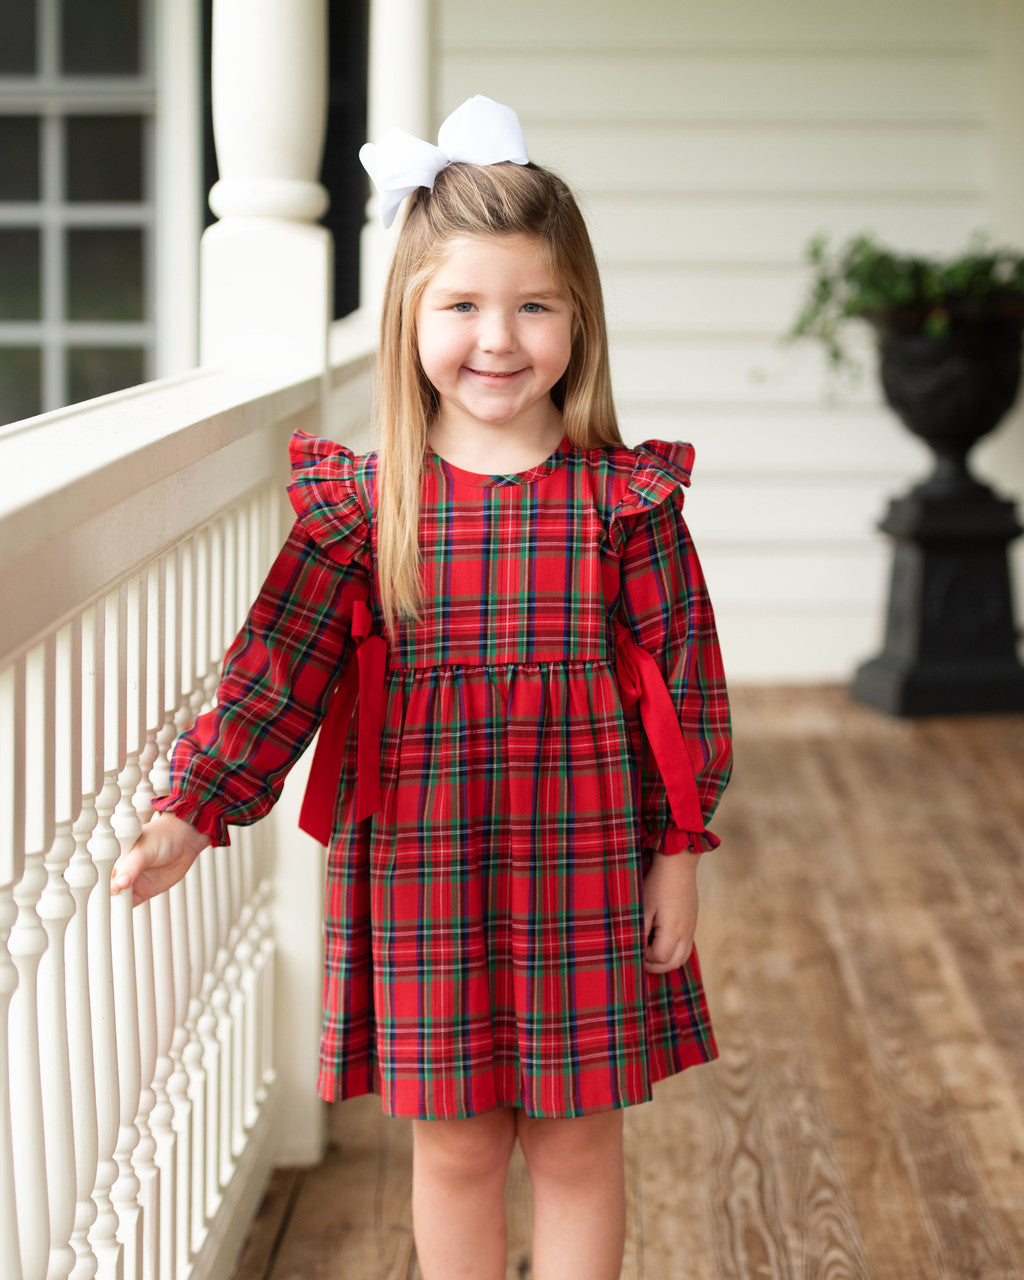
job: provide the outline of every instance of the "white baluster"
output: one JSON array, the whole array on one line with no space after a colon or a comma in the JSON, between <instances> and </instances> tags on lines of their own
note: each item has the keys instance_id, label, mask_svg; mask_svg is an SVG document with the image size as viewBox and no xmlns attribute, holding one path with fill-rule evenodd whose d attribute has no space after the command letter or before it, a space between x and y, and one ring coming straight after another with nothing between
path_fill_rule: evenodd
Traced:
<instances>
[{"instance_id":1,"label":"white baluster","mask_svg":"<svg viewBox=\"0 0 1024 1280\"><path fill-rule=\"evenodd\" d=\"M51 847L54 838L55 780L55 744L56 650L55 635L49 634L27 653L24 663L25 696L24 749L25 823L24 848L42 855Z\"/></svg>"},{"instance_id":2,"label":"white baluster","mask_svg":"<svg viewBox=\"0 0 1024 1280\"><path fill-rule=\"evenodd\" d=\"M208 1187L209 1153L211 1125L216 1119L211 1114L211 1098L216 1099L216 1090L210 1087L211 1079L216 1082L218 1061L215 1033L216 1022L209 1005L211 982L209 970L210 959L206 949L203 918L202 868L209 855L204 851L190 869L185 878L190 954L193 960L192 980L188 1020L190 1039L185 1052L185 1062L190 1081L190 1094L193 1104L193 1246L198 1250L205 1236L208 1204L217 1191Z\"/></svg>"},{"instance_id":3,"label":"white baluster","mask_svg":"<svg viewBox=\"0 0 1024 1280\"><path fill-rule=\"evenodd\" d=\"M205 1240L208 1221L207 1208L211 1192L207 1179L209 1129L215 1118L216 1091L211 1089L208 1079L211 1066L217 1068L210 1049L212 1016L208 1009L206 969L210 958L204 946L199 858L184 878L187 911L191 983L188 1014L186 1020L189 1037L182 1056L189 1079L189 1095L192 1105L191 1250L198 1251ZM180 732L201 709L203 695L196 668L196 567L197 549L196 538L185 540L177 549L175 584L176 647L175 656L176 687L181 698L175 722Z\"/></svg>"},{"instance_id":4,"label":"white baluster","mask_svg":"<svg viewBox=\"0 0 1024 1280\"><path fill-rule=\"evenodd\" d=\"M180 1011L176 1002L176 989L182 985L177 979L177 970L188 968L187 946L175 943L171 914L173 889L150 900L154 973L160 977L155 983L157 1058L152 1082L156 1101L151 1114L151 1125L156 1146L155 1162L160 1172L159 1280L176 1280L178 1273L179 1216L183 1192L179 1182L179 1128L187 1131L191 1114L176 1127L171 1082L173 1072L178 1071L177 1099L187 1107L187 1079L180 1065L180 1043L174 1054L175 1034L185 1034L178 1024L183 1021L186 1001L182 998ZM152 791L165 794L169 786L168 752L174 735L173 721L168 715L154 739L156 752L148 771ZM156 690L157 706L162 695L165 675L161 593L154 610L156 625L149 630L155 646L150 667Z\"/></svg>"},{"instance_id":5,"label":"white baluster","mask_svg":"<svg viewBox=\"0 0 1024 1280\"><path fill-rule=\"evenodd\" d=\"M10 953L18 972L18 984L11 1001L9 1041L11 1094L15 1102L12 1115L13 1147L17 1154L17 1206L23 1280L45 1280L50 1246L49 1215L40 1078L37 978L38 964L48 942L35 908L46 880L42 853L27 854L24 873L13 891L19 914L10 935Z\"/></svg>"},{"instance_id":6,"label":"white baluster","mask_svg":"<svg viewBox=\"0 0 1024 1280\"><path fill-rule=\"evenodd\" d=\"M210 597L208 667L209 673L216 678L229 638L225 633L223 602L225 594L225 577L226 567L223 518L211 523L208 532L208 543L210 559L209 592Z\"/></svg>"},{"instance_id":7,"label":"white baluster","mask_svg":"<svg viewBox=\"0 0 1024 1280\"><path fill-rule=\"evenodd\" d=\"M241 897L239 916L239 935L236 951L239 973L239 986L243 1010L240 1055L242 1084L239 1101L241 1113L236 1123L236 1155L244 1142L245 1133L257 1120L255 1070L258 1022L256 1014L257 994L256 953L257 947L255 913L254 905L247 890L247 878L252 869L252 827L238 829L235 845L238 873L238 891Z\"/></svg>"},{"instance_id":8,"label":"white baluster","mask_svg":"<svg viewBox=\"0 0 1024 1280\"><path fill-rule=\"evenodd\" d=\"M188 1034L182 1053L182 1061L188 1076L188 1095L191 1102L191 1172L190 1195L191 1203L190 1248L197 1251L201 1246L205 1233L206 1185L205 1181L207 1121L206 1112L206 1072L204 1062L204 1045L199 1027L204 1011L200 996L205 968L199 897L198 863L206 855L202 854L184 877L185 903L185 924L187 931L190 962L190 988L185 1026Z\"/></svg>"},{"instance_id":9,"label":"white baluster","mask_svg":"<svg viewBox=\"0 0 1024 1280\"><path fill-rule=\"evenodd\" d=\"M142 1225L140 1275L149 1280L159 1275L160 1242L160 1172L156 1162L156 1141L152 1128L152 1114L157 1102L154 1084L157 1054L157 1037L151 901L135 906L132 915L138 1006L140 1073L141 1086L136 1124L139 1140L134 1153L134 1164L139 1183L139 1198Z\"/></svg>"},{"instance_id":10,"label":"white baluster","mask_svg":"<svg viewBox=\"0 0 1024 1280\"><path fill-rule=\"evenodd\" d=\"M139 757L141 776L134 798L134 804L140 823L144 824L149 821L152 814L152 801L155 796L152 775L152 771L159 754L156 730L148 730L145 745Z\"/></svg>"},{"instance_id":11,"label":"white baluster","mask_svg":"<svg viewBox=\"0 0 1024 1280\"><path fill-rule=\"evenodd\" d=\"M193 1254L192 1244L193 1152L193 1107L190 1092L190 1079L185 1059L191 1040L187 1022L191 993L192 958L190 953L186 885L182 880L169 890L171 935L173 941L174 1029L171 1050L172 1072L168 1080L168 1095L173 1111L173 1125L176 1137L177 1187L177 1204L175 1209L177 1272L178 1277L186 1277Z\"/></svg>"},{"instance_id":12,"label":"white baluster","mask_svg":"<svg viewBox=\"0 0 1024 1280\"><path fill-rule=\"evenodd\" d=\"M161 982L170 975L170 954L163 968L156 969L154 925L154 906L161 901L166 905L166 894L134 907L133 920L138 991L141 1087L139 1113L136 1122L140 1136L135 1155L136 1172L139 1178L143 1228L142 1253L142 1274L149 1280L160 1276L160 1241L163 1230L160 1168L157 1159L157 1138L154 1126L154 1116L159 1100L165 1108L160 1118L170 1133L170 1113L166 1100L166 1074L158 1081L163 1093L158 1097L157 1073L159 1036L156 973L160 974ZM139 762L141 776L132 800L141 825L147 823L152 815L150 804L153 793L150 774L158 753L155 731L150 731ZM168 1027L167 1048L170 1043L170 1031ZM169 1071L169 1058L164 1058Z\"/></svg>"},{"instance_id":13,"label":"white baluster","mask_svg":"<svg viewBox=\"0 0 1024 1280\"><path fill-rule=\"evenodd\" d=\"M236 594L236 586L238 571L237 534L236 523L233 512L229 512L224 515L220 524L221 532L223 563L223 577L219 613L225 652L231 640L239 630L240 618L237 611Z\"/></svg>"},{"instance_id":14,"label":"white baluster","mask_svg":"<svg viewBox=\"0 0 1024 1280\"><path fill-rule=\"evenodd\" d=\"M135 1121L140 1103L140 1051L134 929L131 893L116 895L110 904L112 964L118 1082L118 1126L115 1153L118 1175L110 1193L118 1220L117 1236L123 1251L123 1271L125 1280L141 1280L142 1216L139 1202L140 1186L132 1158L141 1136ZM117 777L119 797L112 821L120 855L127 853L141 832L141 824L134 806L134 793L141 776L136 754L128 753L126 766ZM133 647L128 644L128 669L132 671L131 652Z\"/></svg>"},{"instance_id":15,"label":"white baluster","mask_svg":"<svg viewBox=\"0 0 1024 1280\"><path fill-rule=\"evenodd\" d=\"M255 593L250 588L251 566L251 546L249 536L250 521L248 508L241 503L234 511L235 526L236 552L237 556L234 585L236 631L247 614Z\"/></svg>"},{"instance_id":16,"label":"white baluster","mask_svg":"<svg viewBox=\"0 0 1024 1280\"><path fill-rule=\"evenodd\" d=\"M25 824L25 683L24 660L0 670L0 938L3 944L0 948L0 987L3 1017L0 1063L2 1095L0 1121L0 1171L11 1174L0 1187L0 1245L11 1262L13 1274L21 1278L21 1250L18 1239L20 1206L15 1191L14 1132L11 1125L10 1086L17 1083L17 1068L10 1075L9 1050L13 1037L12 1002L18 987L18 969L12 961L7 942L18 913L12 889L24 873Z\"/></svg>"},{"instance_id":17,"label":"white baluster","mask_svg":"<svg viewBox=\"0 0 1024 1280\"><path fill-rule=\"evenodd\" d=\"M195 1119L190 1070L197 1067L191 1050L192 1030L188 1022L195 959L190 950L186 888L183 880L169 889L170 929L173 950L174 1028L170 1053L172 1068L167 1085L168 1097L173 1113L177 1178L175 1189L176 1203L174 1213L176 1276L182 1280L189 1275L193 1254L193 1202L198 1190L194 1184ZM176 733L188 720L188 712L180 703L183 687L182 664L183 633L182 620L182 551L178 547L162 561L162 619L160 623L163 705L169 709L157 739L161 751L153 771L154 790L165 795L170 789L169 752Z\"/></svg>"},{"instance_id":18,"label":"white baluster","mask_svg":"<svg viewBox=\"0 0 1024 1280\"><path fill-rule=\"evenodd\" d=\"M117 1146L120 1116L120 1091L118 1075L111 938L111 898L108 888L111 869L121 850L111 824L112 815L120 797L116 771L110 770L104 774L104 784L96 800L97 823L88 847L95 865L100 889L89 898L89 962L93 1023L93 1048L96 1084L98 1156L94 1194L97 1216L91 1235L94 1250L98 1259L100 1280L114 1280L121 1268L122 1249L117 1237L118 1220L109 1194L119 1173L114 1153ZM127 894L118 901L128 902Z\"/></svg>"},{"instance_id":19,"label":"white baluster","mask_svg":"<svg viewBox=\"0 0 1024 1280\"><path fill-rule=\"evenodd\" d=\"M77 1257L71 1280L90 1280L97 1275L98 1264L89 1235L98 1213L92 1194L96 1176L98 1147L95 1078L93 1055L88 934L88 901L99 877L86 845L96 825L96 811L92 797L85 797L80 815L73 825L75 851L65 876L75 903L75 910L67 929L65 978L67 991L68 1031L76 1180L76 1205L72 1246Z\"/></svg>"},{"instance_id":20,"label":"white baluster","mask_svg":"<svg viewBox=\"0 0 1024 1280\"><path fill-rule=\"evenodd\" d=\"M40 1081L38 969L48 941L36 908L47 878L42 859L53 841L54 768L53 754L55 681L53 637L37 644L16 668L24 682L24 706L14 708L16 727L20 722L25 766L25 821L23 874L13 893L19 912L10 936L9 949L19 975L10 1010L10 1086L15 1105L11 1121L17 1158L17 1192L19 1233L23 1280L45 1280L50 1249L49 1198L46 1172L42 1090Z\"/></svg>"},{"instance_id":21,"label":"white baluster","mask_svg":"<svg viewBox=\"0 0 1024 1280\"><path fill-rule=\"evenodd\" d=\"M169 758L171 747L176 735L176 726L172 716L168 715L158 732L156 737L158 752L150 772L150 780L155 795L166 795L170 789L170 767Z\"/></svg>"},{"instance_id":22,"label":"white baluster","mask_svg":"<svg viewBox=\"0 0 1024 1280\"><path fill-rule=\"evenodd\" d=\"M227 1139L221 1155L231 1154L232 1162L240 1155L244 1145L245 1085L245 1001L241 983L242 971L242 949L247 921L243 920L240 898L240 876L238 840L231 847L221 850L221 860L218 864L218 875L224 875L225 887L221 897L228 903L227 914L231 922L227 938L227 961L224 974L228 995L228 1020L230 1031L230 1059L231 1105L227 1128Z\"/></svg>"},{"instance_id":23,"label":"white baluster","mask_svg":"<svg viewBox=\"0 0 1024 1280\"><path fill-rule=\"evenodd\" d=\"M155 1148L154 1160L159 1172L159 1261L154 1273L164 1280L176 1280L177 1144L173 1126L173 1110L169 1094L169 1081L174 1065L171 1055L175 1026L173 955L169 893L157 895L150 903L153 971L160 979L154 982L156 1046L155 1068L152 1075L154 1102L150 1115L150 1122Z\"/></svg>"},{"instance_id":24,"label":"white baluster","mask_svg":"<svg viewBox=\"0 0 1024 1280\"><path fill-rule=\"evenodd\" d=\"M47 883L40 900L39 915L49 940L39 968L40 1050L51 1242L47 1280L64 1280L75 1266L76 1256L71 1244L76 1212L76 1173L68 1032L68 1010L65 956L67 930L75 912L75 902L65 877L75 846L71 823L79 807L82 790L82 620L77 617L60 629L56 635L55 675L54 813L57 820L55 836L45 860Z\"/></svg>"},{"instance_id":25,"label":"white baluster","mask_svg":"<svg viewBox=\"0 0 1024 1280\"><path fill-rule=\"evenodd\" d=\"M70 822L58 823L55 839L45 860L47 883L39 902L39 915L49 940L39 966L40 1054L41 1086L45 1104L43 1120L49 1201L50 1241L48 1280L66 1277L75 1265L75 1253L69 1242L74 1228L76 1193L65 973L65 936L76 906L64 876L75 847Z\"/></svg>"},{"instance_id":26,"label":"white baluster","mask_svg":"<svg viewBox=\"0 0 1024 1280\"><path fill-rule=\"evenodd\" d=\"M260 926L257 918L255 897L250 893L247 898L244 910L245 930L243 942L240 946L240 958L242 962L242 985L245 1001L245 1046L244 1051L245 1073L244 1123L247 1131L252 1128L259 1116L259 1100L262 1087L262 998L261 973L265 959L261 950ZM251 866L253 852L251 839L246 844L247 866ZM244 835L251 837L251 833L247 830Z\"/></svg>"},{"instance_id":27,"label":"white baluster","mask_svg":"<svg viewBox=\"0 0 1024 1280\"><path fill-rule=\"evenodd\" d=\"M13 1280L22 1280L15 1187L13 1142L7 1053L0 1053L0 1274ZM10 959L7 947L8 936L17 914L11 884L0 884L0 1045L5 1046L9 1043L8 1020L10 1002L18 981L17 971Z\"/></svg>"},{"instance_id":28,"label":"white baluster","mask_svg":"<svg viewBox=\"0 0 1024 1280\"><path fill-rule=\"evenodd\" d=\"M228 864L229 849L218 849L209 859L210 875L214 888L214 905L213 920L216 938L216 982L212 998L220 1060L220 1088L218 1110L217 1150L219 1158L217 1177L219 1186L227 1185L233 1169L232 1140L233 1093L237 1086L237 1063L235 1058L231 1013L231 976L229 972L233 968L237 979L229 944L231 927Z\"/></svg>"},{"instance_id":29,"label":"white baluster","mask_svg":"<svg viewBox=\"0 0 1024 1280\"><path fill-rule=\"evenodd\" d=\"M234 953L232 996L232 1021L234 1037L235 1080L236 1084L233 1096L232 1129L232 1153L237 1159L244 1149L247 1129L256 1117L250 1118L254 1104L253 1063L250 1055L255 1045L255 1039L251 1033L254 1023L252 1004L253 990L253 948L249 939L250 911L246 906L240 918L240 927Z\"/></svg>"},{"instance_id":30,"label":"white baluster","mask_svg":"<svg viewBox=\"0 0 1024 1280\"><path fill-rule=\"evenodd\" d=\"M269 1086L275 1075L274 1061L273 1026L275 951L273 939L272 917L269 905L270 881L264 878L258 887L256 916L259 937L261 1006L260 1013L261 1037L259 1075L259 1096L261 1104L265 1100Z\"/></svg>"}]
</instances>

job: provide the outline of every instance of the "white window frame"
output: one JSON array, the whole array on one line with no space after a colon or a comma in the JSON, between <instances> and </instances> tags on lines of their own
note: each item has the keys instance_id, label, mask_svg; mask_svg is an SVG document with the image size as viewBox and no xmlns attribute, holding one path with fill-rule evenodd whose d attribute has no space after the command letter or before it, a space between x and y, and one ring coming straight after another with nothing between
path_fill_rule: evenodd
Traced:
<instances>
[{"instance_id":1,"label":"white window frame","mask_svg":"<svg viewBox=\"0 0 1024 1280\"><path fill-rule=\"evenodd\" d=\"M198 260L202 215L201 0L140 0L141 67L139 76L62 76L59 70L59 0L37 0L37 76L0 76L0 114L37 115L40 121L40 199L36 202L0 202L0 227L39 227L41 251L41 318L37 321L0 321L0 344L39 347L42 361L41 395L43 412L68 404L67 349L73 345L141 346L145 352L145 379L183 372L195 365L197 348ZM66 290L66 233L67 228L139 227L143 235L143 283L147 314L139 322L89 322L68 320L62 315ZM136 204L67 203L63 196L65 119L80 114L133 114L143 118L143 199Z\"/></svg>"}]
</instances>

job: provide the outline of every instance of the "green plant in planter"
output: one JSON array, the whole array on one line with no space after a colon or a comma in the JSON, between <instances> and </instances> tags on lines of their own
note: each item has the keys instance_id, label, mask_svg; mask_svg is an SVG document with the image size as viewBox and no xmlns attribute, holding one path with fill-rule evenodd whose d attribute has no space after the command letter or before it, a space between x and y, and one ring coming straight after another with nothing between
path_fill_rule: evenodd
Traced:
<instances>
[{"instance_id":1,"label":"green plant in planter","mask_svg":"<svg viewBox=\"0 0 1024 1280\"><path fill-rule=\"evenodd\" d=\"M964 254L944 260L896 253L862 233L832 251L825 236L814 236L805 251L813 272L808 295L785 339L814 338L823 342L832 376L861 374L842 342L844 327L852 320L867 320L877 333L879 379L887 402L907 428L931 447L933 471L891 503L880 528L893 538L893 562L883 651L857 668L851 691L855 699L896 714L1024 711L1024 667L1017 656L1007 550L1021 530L1013 503L971 475L967 456L975 443L998 424L1012 406L1021 381L1024 322L1024 254L990 247L985 236L976 233Z\"/></svg>"},{"instance_id":2,"label":"green plant in planter","mask_svg":"<svg viewBox=\"0 0 1024 1280\"><path fill-rule=\"evenodd\" d=\"M784 337L787 342L806 337L822 341L833 376L847 375L852 383L862 372L841 341L847 321L863 318L881 333L919 334L932 339L944 339L959 327L981 323L1024 322L1024 255L1011 249L990 247L986 234L976 231L963 255L940 259L898 253L879 244L872 234L860 233L834 249L824 233L811 237L804 254L812 270L811 284L797 318Z\"/></svg>"}]
</instances>

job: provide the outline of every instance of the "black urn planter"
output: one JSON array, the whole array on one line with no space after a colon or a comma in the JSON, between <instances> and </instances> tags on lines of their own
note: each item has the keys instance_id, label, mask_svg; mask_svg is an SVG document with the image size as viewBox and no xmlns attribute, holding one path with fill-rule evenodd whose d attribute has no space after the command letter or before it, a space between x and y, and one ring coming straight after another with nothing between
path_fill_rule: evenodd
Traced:
<instances>
[{"instance_id":1,"label":"black urn planter","mask_svg":"<svg viewBox=\"0 0 1024 1280\"><path fill-rule=\"evenodd\" d=\"M1022 321L1016 319L954 323L947 338L933 338L878 322L881 382L888 402L908 428L927 442L936 457L932 473L903 496L893 500L879 527L895 540L885 639L882 652L857 669L851 692L856 700L898 715L1024 711L1024 668L1018 660L1007 549L1021 531L1013 502L1000 497L969 472L968 452L1012 408L1021 380Z\"/></svg>"}]
</instances>

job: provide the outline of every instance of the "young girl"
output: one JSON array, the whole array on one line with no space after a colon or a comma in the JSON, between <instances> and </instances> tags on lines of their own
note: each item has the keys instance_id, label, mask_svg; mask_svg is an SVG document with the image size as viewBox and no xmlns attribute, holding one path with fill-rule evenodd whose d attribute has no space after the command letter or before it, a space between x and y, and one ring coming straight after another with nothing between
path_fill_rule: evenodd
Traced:
<instances>
[{"instance_id":1,"label":"young girl","mask_svg":"<svg viewBox=\"0 0 1024 1280\"><path fill-rule=\"evenodd\" d=\"M652 1082L716 1056L693 943L698 855L718 842L704 827L727 780L730 757L726 694L710 604L680 508L694 455L688 445L652 440L628 449L615 425L598 269L578 207L560 179L527 161L514 112L474 98L444 124L438 149L397 133L363 155L383 194L385 218L411 193L386 287L380 350L380 452L364 455L300 433L292 439L294 527L226 660L217 706L184 732L173 750L173 791L114 874L114 891L131 885L139 901L177 881L205 845L228 843L227 824L252 822L271 807L286 771L321 726L302 822L329 847L321 1095L328 1100L378 1091L386 1114L414 1117L414 1228L424 1280L505 1276L504 1190L510 1153L519 1140L533 1181L535 1280L611 1280L619 1275L625 1226L621 1108L650 1099Z\"/></svg>"}]
</instances>

